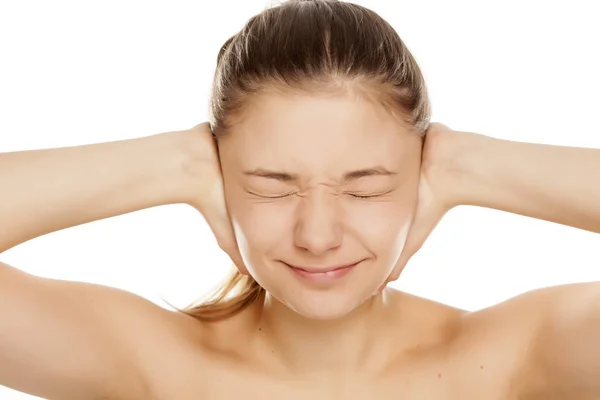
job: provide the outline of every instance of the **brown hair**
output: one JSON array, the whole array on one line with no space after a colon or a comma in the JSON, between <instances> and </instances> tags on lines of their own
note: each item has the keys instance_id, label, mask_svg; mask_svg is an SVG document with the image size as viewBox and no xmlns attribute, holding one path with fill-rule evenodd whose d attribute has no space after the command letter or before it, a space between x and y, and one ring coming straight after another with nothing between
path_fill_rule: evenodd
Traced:
<instances>
[{"instance_id":1,"label":"brown hair","mask_svg":"<svg viewBox=\"0 0 600 400\"><path fill-rule=\"evenodd\" d=\"M423 76L415 60L392 26L373 11L355 4L334 0L289 0L267 9L250 19L240 31L226 41L219 51L210 104L210 121L212 130L217 140L228 131L235 118L241 116L250 96L268 91L343 92L351 89L378 102L400 117L418 133L424 134L430 119L430 105ZM178 310L201 320L219 320L236 314L264 294L264 289L251 277L234 270L227 280L203 301Z\"/></svg>"}]
</instances>

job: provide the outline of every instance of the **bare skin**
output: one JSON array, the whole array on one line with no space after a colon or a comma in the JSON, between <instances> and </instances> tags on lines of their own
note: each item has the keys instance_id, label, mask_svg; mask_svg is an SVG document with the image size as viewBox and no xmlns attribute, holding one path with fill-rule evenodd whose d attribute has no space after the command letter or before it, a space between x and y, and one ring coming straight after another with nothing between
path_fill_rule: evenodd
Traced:
<instances>
[{"instance_id":1,"label":"bare skin","mask_svg":"<svg viewBox=\"0 0 600 400\"><path fill-rule=\"evenodd\" d=\"M378 339L370 359L356 368L339 368L326 374L305 372L300 375L283 362L260 318L262 303L258 302L233 318L218 323L204 324L186 316L165 310L135 295L109 288L75 282L53 282L11 269L3 271L4 277L21 290L33 289L40 300L49 299L55 305L53 321L43 322L47 333L63 334L63 338L52 343L30 336L29 345L46 351L32 359L20 358L31 369L11 374L3 370L3 377L12 387L52 399L191 399L277 399L362 399L371 397L381 399L439 399L488 398L509 399L538 398L524 396L541 379L537 370L527 363L537 322L531 320L536 301L518 298L498 306L472 314L390 289L372 301L387 303L385 319L370 327ZM99 319L86 316L91 303L102 304L111 310ZM65 346L77 355L63 359L62 368L56 369L55 353ZM32 382L31 373L40 373L40 378ZM73 302L80 303L80 307L68 306ZM314 355L326 359L328 353ZM74 372L75 365L84 370Z\"/></svg>"},{"instance_id":2,"label":"bare skin","mask_svg":"<svg viewBox=\"0 0 600 400\"><path fill-rule=\"evenodd\" d=\"M250 273L268 293L234 318L210 324L161 308L133 294L102 286L38 278L0 263L0 384L49 399L305 399L466 399L591 399L600 396L600 325L600 289L597 283L564 286L528 293L489 309L470 313L382 287L395 279L441 218L452 206L468 204L497 208L600 233L600 184L589 172L600 170L600 150L510 143L432 124L421 161L420 140L403 129L395 118L361 99L294 97L262 99L252 115L219 144L219 161L206 126L133 140L72 148L1 154L0 252L52 231L161 204L188 203L205 215L219 242L243 273ZM333 265L361 260L343 279L317 285L303 280L284 263L299 265ZM345 171L372 165L375 160L393 173L344 181ZM259 177L244 172L273 169L280 175Z\"/></svg>"},{"instance_id":3,"label":"bare skin","mask_svg":"<svg viewBox=\"0 0 600 400\"><path fill-rule=\"evenodd\" d=\"M367 398L390 399L449 399L482 398L514 399L523 397L537 379L537 371L526 364L534 324L523 320L519 329L513 327L521 318L514 316L515 310L528 302L520 299L476 314L471 314L423 299L388 289L386 295L390 307L385 325L370 326L380 340L372 350L376 355L379 348L387 351L384 363L375 362L374 357L358 368L340 368L324 373L296 373L283 363L279 354L269 346L269 333L258 323L261 305L257 306L230 320L207 328L205 345L191 352L183 348L176 352L170 352L167 360L162 349L155 355L163 362L163 367L153 371L157 376L159 398L170 398L168 393L177 393L176 398L187 399L201 398L304 399L363 399ZM164 365L182 365L181 368L165 369ZM198 376L199 365L203 366L204 375ZM326 359L328 353L314 355ZM404 331L407 325L411 326L410 331Z\"/></svg>"}]
</instances>

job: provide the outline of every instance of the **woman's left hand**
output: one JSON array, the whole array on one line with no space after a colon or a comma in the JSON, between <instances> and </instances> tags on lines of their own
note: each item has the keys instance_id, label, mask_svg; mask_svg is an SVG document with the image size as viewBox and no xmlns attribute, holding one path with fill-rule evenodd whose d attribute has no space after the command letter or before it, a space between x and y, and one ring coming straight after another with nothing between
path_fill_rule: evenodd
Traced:
<instances>
[{"instance_id":1,"label":"woman's left hand","mask_svg":"<svg viewBox=\"0 0 600 400\"><path fill-rule=\"evenodd\" d=\"M431 123L428 128L424 140L419 185L418 202L411 227L401 254L397 263L390 275L382 287L397 279L407 263L411 258L422 246L433 230L448 211L454 207L460 204L460 186L461 174L457 167L456 158L459 157L456 150L468 140L481 136L476 134L455 131L440 123Z\"/></svg>"}]
</instances>

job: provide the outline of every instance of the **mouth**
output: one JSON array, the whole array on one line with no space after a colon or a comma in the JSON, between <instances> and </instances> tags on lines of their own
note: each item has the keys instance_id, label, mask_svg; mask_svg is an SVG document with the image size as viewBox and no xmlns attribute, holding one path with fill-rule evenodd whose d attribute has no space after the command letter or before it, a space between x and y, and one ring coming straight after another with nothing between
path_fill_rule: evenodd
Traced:
<instances>
[{"instance_id":1,"label":"mouth","mask_svg":"<svg viewBox=\"0 0 600 400\"><path fill-rule=\"evenodd\" d=\"M324 267L316 267L294 266L284 262L285 265L291 269L294 273L302 278L313 282L326 283L337 281L345 276L361 262L360 261L353 264L347 265Z\"/></svg>"}]
</instances>

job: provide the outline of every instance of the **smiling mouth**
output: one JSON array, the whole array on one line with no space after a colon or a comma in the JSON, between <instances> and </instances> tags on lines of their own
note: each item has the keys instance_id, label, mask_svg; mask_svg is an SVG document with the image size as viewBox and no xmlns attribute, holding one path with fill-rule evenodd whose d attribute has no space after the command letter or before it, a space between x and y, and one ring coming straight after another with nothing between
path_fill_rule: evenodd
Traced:
<instances>
[{"instance_id":1,"label":"smiling mouth","mask_svg":"<svg viewBox=\"0 0 600 400\"><path fill-rule=\"evenodd\" d=\"M356 266L360 263L360 261L353 264L347 265L316 268L295 266L285 263L283 263L299 276L310 281L326 283L335 281L345 276Z\"/></svg>"}]
</instances>

